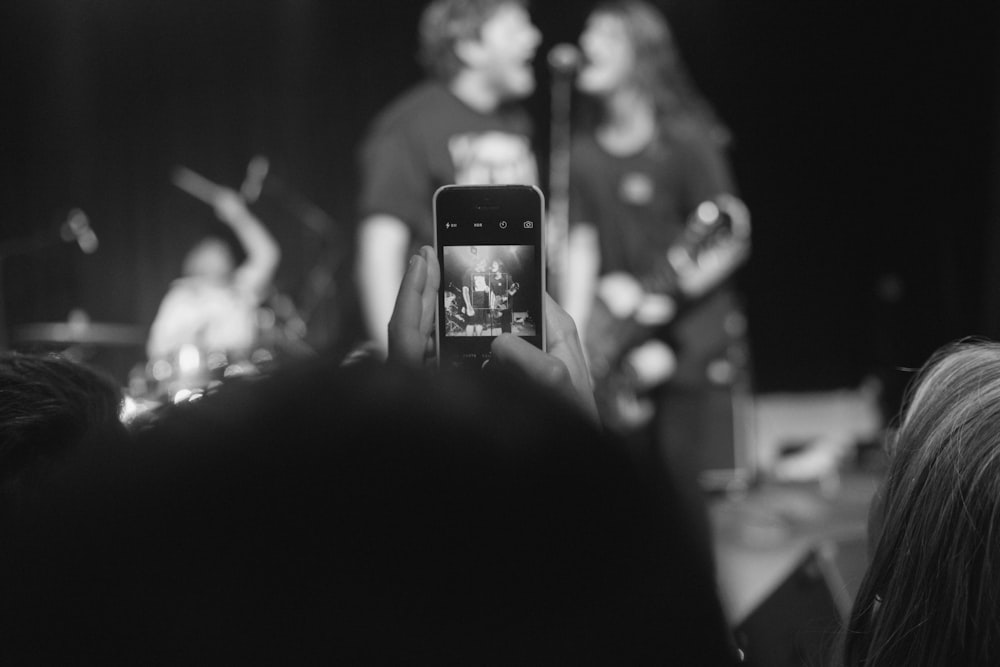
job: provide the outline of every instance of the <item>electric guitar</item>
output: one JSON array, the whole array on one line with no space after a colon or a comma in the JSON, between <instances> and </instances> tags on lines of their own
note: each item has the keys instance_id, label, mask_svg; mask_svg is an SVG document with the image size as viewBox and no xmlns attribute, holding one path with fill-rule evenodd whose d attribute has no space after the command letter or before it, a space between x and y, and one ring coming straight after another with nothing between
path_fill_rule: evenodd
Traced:
<instances>
[{"instance_id":1,"label":"electric guitar","mask_svg":"<svg viewBox=\"0 0 1000 667\"><path fill-rule=\"evenodd\" d=\"M683 232L646 275L637 277L623 272L608 274L600 279L587 327L586 349L595 386L595 397L605 425L616 430L633 430L643 425L652 415L652 408L643 404L642 393L668 380L673 370L673 352L653 334L671 323L686 306L696 302L729 277L750 255L750 214L742 201L732 195L721 195L712 200L704 202L689 216Z\"/></svg>"}]
</instances>

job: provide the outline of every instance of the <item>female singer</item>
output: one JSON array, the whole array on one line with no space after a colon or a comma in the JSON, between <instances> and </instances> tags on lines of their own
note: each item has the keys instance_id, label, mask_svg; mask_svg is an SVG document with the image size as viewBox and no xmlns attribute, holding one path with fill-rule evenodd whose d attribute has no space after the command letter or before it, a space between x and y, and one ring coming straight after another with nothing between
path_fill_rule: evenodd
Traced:
<instances>
[{"instance_id":1,"label":"female singer","mask_svg":"<svg viewBox=\"0 0 1000 667\"><path fill-rule=\"evenodd\" d=\"M676 466L699 466L698 457L690 452L717 437L733 438L731 387L739 372L733 355L742 337L743 321L730 278L749 250L749 214L737 198L725 152L730 134L688 76L665 18L651 5L640 0L620 0L599 4L589 16L580 39L583 61L575 84L591 109L571 145L569 261L563 296L565 308L576 320L588 350L605 424L648 435L678 458ZM667 256L691 259L696 248L688 241L698 225L718 219L723 212L740 231L723 235L725 242L696 262L667 261Z\"/></svg>"}]
</instances>

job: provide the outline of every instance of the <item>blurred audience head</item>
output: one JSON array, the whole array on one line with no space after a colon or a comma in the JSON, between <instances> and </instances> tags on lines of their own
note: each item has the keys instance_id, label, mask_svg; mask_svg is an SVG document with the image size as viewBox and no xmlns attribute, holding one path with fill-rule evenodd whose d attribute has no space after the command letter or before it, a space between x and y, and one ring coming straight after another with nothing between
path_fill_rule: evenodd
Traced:
<instances>
[{"instance_id":1,"label":"blurred audience head","mask_svg":"<svg viewBox=\"0 0 1000 667\"><path fill-rule=\"evenodd\" d=\"M7 352L0 354L0 515L14 508L36 489L73 449L91 439L116 435L125 431L119 419L123 397L120 388L109 378L95 370L60 356Z\"/></svg>"},{"instance_id":2,"label":"blurred audience head","mask_svg":"<svg viewBox=\"0 0 1000 667\"><path fill-rule=\"evenodd\" d=\"M0 575L16 608L16 641L0 648L9 659L42 653L45 659L114 656L117 660L174 664L332 659L371 663L603 664L674 660L674 664L730 664L733 651L714 583L713 564L670 484L651 469L639 467L621 444L609 439L575 409L524 379L505 374L436 375L364 362L347 367L286 368L270 377L228 386L194 404L176 407L122 448L78 459L60 494L49 495L14 533Z\"/></svg>"},{"instance_id":3,"label":"blurred audience head","mask_svg":"<svg viewBox=\"0 0 1000 667\"><path fill-rule=\"evenodd\" d=\"M1000 664L1000 344L968 340L944 347L931 357L911 383L898 428L888 442L889 464L885 480L871 508L869 529L871 561L851 614L844 650L845 665L958 665L971 666Z\"/></svg>"}]
</instances>

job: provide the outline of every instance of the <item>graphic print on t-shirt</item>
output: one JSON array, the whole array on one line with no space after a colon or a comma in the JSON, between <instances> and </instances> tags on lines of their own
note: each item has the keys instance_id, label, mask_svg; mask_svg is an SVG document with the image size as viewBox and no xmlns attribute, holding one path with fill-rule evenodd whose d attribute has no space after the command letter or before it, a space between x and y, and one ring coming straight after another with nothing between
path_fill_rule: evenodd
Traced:
<instances>
[{"instance_id":1,"label":"graphic print on t-shirt","mask_svg":"<svg viewBox=\"0 0 1000 667\"><path fill-rule=\"evenodd\" d=\"M527 137L498 131L454 135L449 139L448 147L455 170L455 183L465 185L514 184L536 185L538 181L536 163Z\"/></svg>"}]
</instances>

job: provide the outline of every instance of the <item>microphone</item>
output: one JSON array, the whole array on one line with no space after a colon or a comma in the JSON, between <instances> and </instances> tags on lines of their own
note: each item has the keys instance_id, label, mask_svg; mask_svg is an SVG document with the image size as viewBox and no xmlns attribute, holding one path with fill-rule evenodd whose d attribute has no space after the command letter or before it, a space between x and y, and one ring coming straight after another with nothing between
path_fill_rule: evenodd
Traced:
<instances>
[{"instance_id":1,"label":"microphone","mask_svg":"<svg viewBox=\"0 0 1000 667\"><path fill-rule=\"evenodd\" d=\"M85 254L93 254L98 249L99 243L96 234L90 225L88 216L80 209L72 209L69 213L67 218L60 228L60 237L66 242L75 241Z\"/></svg>"},{"instance_id":2,"label":"microphone","mask_svg":"<svg viewBox=\"0 0 1000 667\"><path fill-rule=\"evenodd\" d=\"M582 55L579 49L574 45L567 43L561 43L554 46L549 52L547 58L549 66L554 72L562 74L569 74L575 71L580 65L582 61Z\"/></svg>"}]
</instances>

